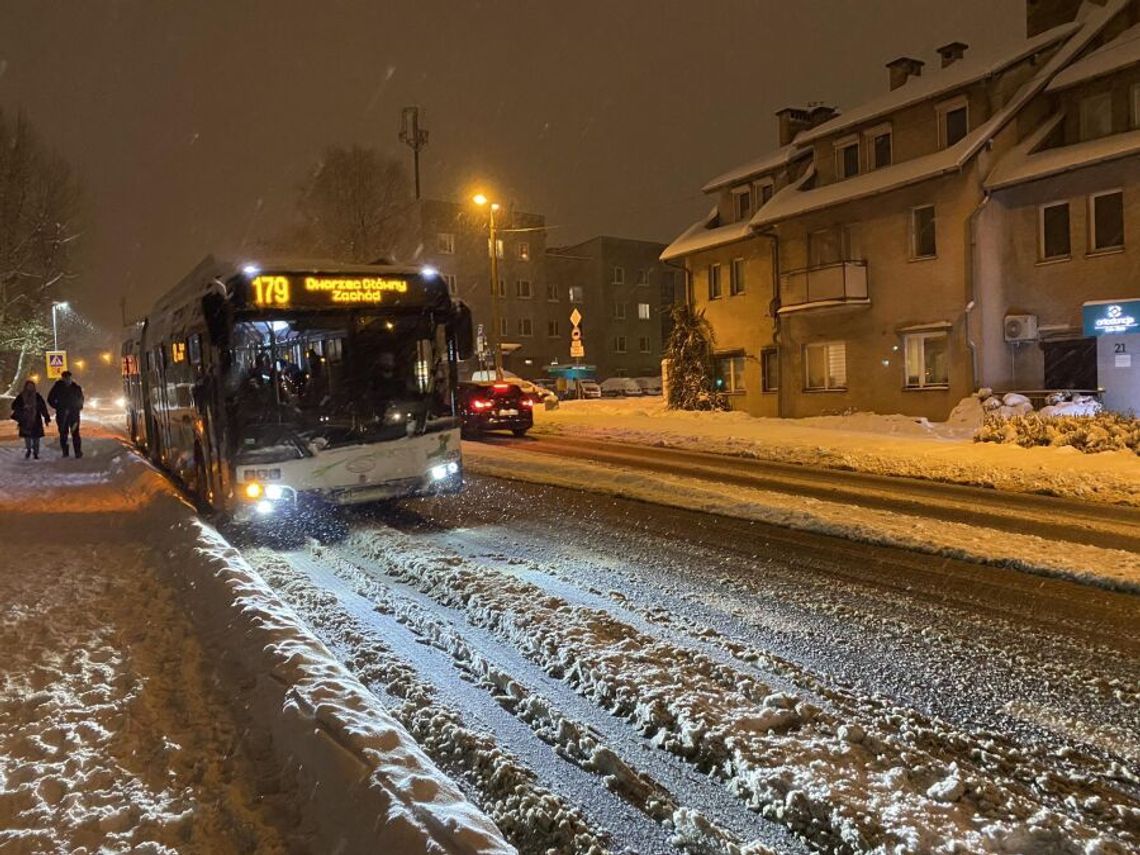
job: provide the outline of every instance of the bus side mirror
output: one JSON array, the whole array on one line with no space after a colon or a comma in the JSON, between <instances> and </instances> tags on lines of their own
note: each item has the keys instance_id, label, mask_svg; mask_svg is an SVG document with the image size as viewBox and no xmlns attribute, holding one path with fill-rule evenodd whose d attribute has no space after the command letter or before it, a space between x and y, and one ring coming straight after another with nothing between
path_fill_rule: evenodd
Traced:
<instances>
[{"instance_id":1,"label":"bus side mirror","mask_svg":"<svg viewBox=\"0 0 1140 855\"><path fill-rule=\"evenodd\" d=\"M228 329L226 309L226 298L224 294L216 293L210 293L202 298L202 309L208 333L211 341L215 346L222 347L228 346Z\"/></svg>"},{"instance_id":2,"label":"bus side mirror","mask_svg":"<svg viewBox=\"0 0 1140 855\"><path fill-rule=\"evenodd\" d=\"M470 308L464 302L456 302L453 310L452 327L455 337L458 360L470 359L474 352L474 336L472 316Z\"/></svg>"}]
</instances>

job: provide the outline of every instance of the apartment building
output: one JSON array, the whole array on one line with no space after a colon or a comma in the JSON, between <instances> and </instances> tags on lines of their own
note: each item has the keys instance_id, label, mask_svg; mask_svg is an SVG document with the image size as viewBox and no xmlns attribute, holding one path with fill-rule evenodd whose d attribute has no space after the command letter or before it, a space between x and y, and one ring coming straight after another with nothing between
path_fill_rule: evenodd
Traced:
<instances>
[{"instance_id":1,"label":"apartment building","mask_svg":"<svg viewBox=\"0 0 1140 855\"><path fill-rule=\"evenodd\" d=\"M841 114L824 107L779 112L777 149L704 185L714 208L666 248L662 258L685 266L689 300L705 312L716 334L721 380L735 407L759 415L806 416L860 409L945 418L958 400L981 386L1027 390L1105 387L1110 404L1136 379L1117 357L1131 345L1115 327L1111 342L1093 332L1098 311L1129 317L1127 299L1140 297L1131 226L1140 196L1134 182L1139 81L1136 0L1028 0L1026 41L998 56L973 56L960 41L939 48L938 70L926 74L923 60L905 56L888 63L884 95Z\"/></svg>"},{"instance_id":2,"label":"apartment building","mask_svg":"<svg viewBox=\"0 0 1140 855\"><path fill-rule=\"evenodd\" d=\"M599 236L579 244L548 249L546 260L547 279L566 300L566 312L559 329L569 328L569 314L576 309L582 318L579 325L585 352L579 362L593 366L593 373L597 378L659 376L662 352L673 304L677 301L681 271L663 263L659 258L665 247L659 243L607 236ZM561 364L572 362L568 349L556 361Z\"/></svg>"}]
</instances>

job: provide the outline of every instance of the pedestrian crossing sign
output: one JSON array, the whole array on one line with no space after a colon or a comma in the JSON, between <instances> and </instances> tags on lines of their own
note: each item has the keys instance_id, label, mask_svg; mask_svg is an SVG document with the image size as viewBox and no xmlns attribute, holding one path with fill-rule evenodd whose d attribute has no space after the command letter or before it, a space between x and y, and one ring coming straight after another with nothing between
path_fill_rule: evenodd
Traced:
<instances>
[{"instance_id":1,"label":"pedestrian crossing sign","mask_svg":"<svg viewBox=\"0 0 1140 855\"><path fill-rule=\"evenodd\" d=\"M46 357L46 374L48 379L55 380L60 379L63 372L67 370L67 351L47 351L45 355Z\"/></svg>"}]
</instances>

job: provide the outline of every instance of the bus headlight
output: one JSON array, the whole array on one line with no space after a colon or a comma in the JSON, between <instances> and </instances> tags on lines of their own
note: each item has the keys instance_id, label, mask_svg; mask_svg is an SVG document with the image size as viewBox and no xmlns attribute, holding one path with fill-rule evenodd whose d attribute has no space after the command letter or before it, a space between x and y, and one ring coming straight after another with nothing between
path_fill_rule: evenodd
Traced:
<instances>
[{"instance_id":1,"label":"bus headlight","mask_svg":"<svg viewBox=\"0 0 1140 855\"><path fill-rule=\"evenodd\" d=\"M274 501L280 500L285 494L285 489L280 485L274 484L270 484L265 487L264 493L267 499Z\"/></svg>"},{"instance_id":2,"label":"bus headlight","mask_svg":"<svg viewBox=\"0 0 1140 855\"><path fill-rule=\"evenodd\" d=\"M440 481L459 472L459 465L457 461L452 461L445 464L440 464L435 466L430 470L430 474L433 481Z\"/></svg>"},{"instance_id":3,"label":"bus headlight","mask_svg":"<svg viewBox=\"0 0 1140 855\"><path fill-rule=\"evenodd\" d=\"M257 502L255 508L258 513L262 515L267 515L273 512L274 506L272 502L263 499Z\"/></svg>"}]
</instances>

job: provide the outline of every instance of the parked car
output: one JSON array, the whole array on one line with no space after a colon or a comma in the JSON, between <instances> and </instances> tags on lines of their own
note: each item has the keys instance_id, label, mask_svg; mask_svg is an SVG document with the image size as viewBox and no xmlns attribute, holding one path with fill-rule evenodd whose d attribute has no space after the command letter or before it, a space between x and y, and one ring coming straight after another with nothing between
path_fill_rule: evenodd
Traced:
<instances>
[{"instance_id":1,"label":"parked car","mask_svg":"<svg viewBox=\"0 0 1140 855\"><path fill-rule=\"evenodd\" d=\"M458 398L461 421L461 432L466 437L475 437L489 431L509 431L520 438L533 426L533 399L522 391L518 384L505 381L499 382L482 381L459 383L458 388Z\"/></svg>"},{"instance_id":2,"label":"parked car","mask_svg":"<svg viewBox=\"0 0 1140 855\"><path fill-rule=\"evenodd\" d=\"M600 384L592 380L577 380L575 383L575 395L580 399L600 399L602 396L602 390Z\"/></svg>"},{"instance_id":3,"label":"parked car","mask_svg":"<svg viewBox=\"0 0 1140 855\"><path fill-rule=\"evenodd\" d=\"M660 376L648 376L642 377L634 378L644 395L661 395L663 391L662 381Z\"/></svg>"},{"instance_id":4,"label":"parked car","mask_svg":"<svg viewBox=\"0 0 1140 855\"><path fill-rule=\"evenodd\" d=\"M632 378L626 377L613 377L603 381L600 385L602 395L606 397L620 397L639 396L643 394L642 390L638 383Z\"/></svg>"},{"instance_id":5,"label":"parked car","mask_svg":"<svg viewBox=\"0 0 1140 855\"><path fill-rule=\"evenodd\" d=\"M557 394L543 386L520 377L510 372L504 371L503 382L511 383L520 387L524 394L528 395L535 404L545 404L549 409L557 406L558 398ZM495 371L477 371L472 373L471 382L496 382Z\"/></svg>"}]
</instances>

